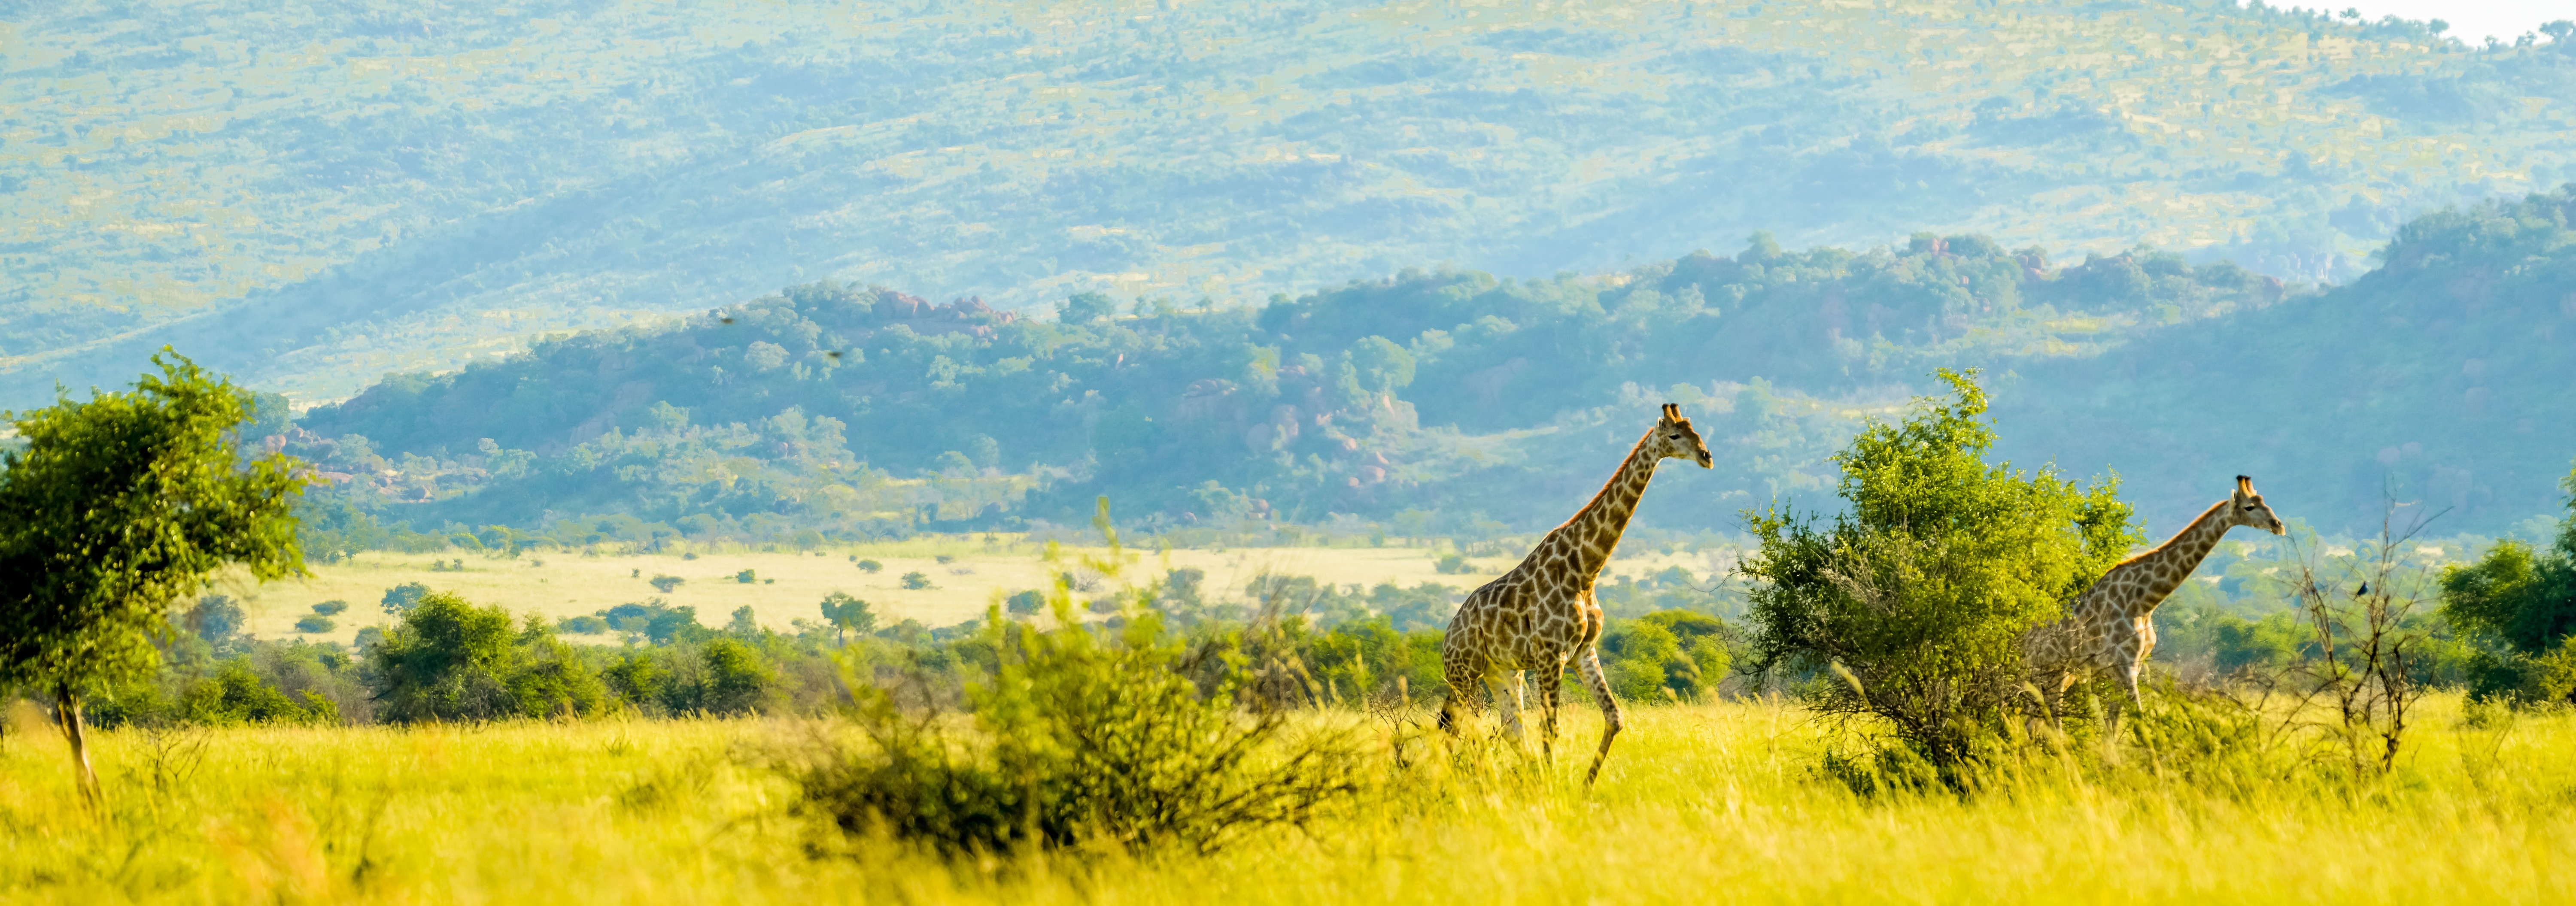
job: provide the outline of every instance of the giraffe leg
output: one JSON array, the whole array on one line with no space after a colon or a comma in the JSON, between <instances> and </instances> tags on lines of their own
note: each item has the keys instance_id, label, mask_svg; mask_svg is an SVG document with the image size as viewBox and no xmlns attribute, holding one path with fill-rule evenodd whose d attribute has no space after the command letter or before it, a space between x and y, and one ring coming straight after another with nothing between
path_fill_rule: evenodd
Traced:
<instances>
[{"instance_id":1,"label":"giraffe leg","mask_svg":"<svg viewBox=\"0 0 2576 906\"><path fill-rule=\"evenodd\" d=\"M2122 670L2118 672L2118 680L2126 694L2125 699L2115 695L2106 705L2106 735L2116 743L2120 714L2124 704L2134 704L2140 713L2145 712L2139 685L2142 662L2133 660Z\"/></svg>"},{"instance_id":2,"label":"giraffe leg","mask_svg":"<svg viewBox=\"0 0 2576 906\"><path fill-rule=\"evenodd\" d=\"M1515 670L1493 679L1495 705L1500 714L1506 737L1516 743L1522 742L1524 731L1520 715L1524 704L1522 672Z\"/></svg>"},{"instance_id":3,"label":"giraffe leg","mask_svg":"<svg viewBox=\"0 0 2576 906\"><path fill-rule=\"evenodd\" d=\"M1444 673L1448 689L1437 718L1439 728L1455 738L1461 731L1461 721L1473 708L1472 696L1483 689L1482 679L1472 667L1462 663L1444 664Z\"/></svg>"},{"instance_id":4,"label":"giraffe leg","mask_svg":"<svg viewBox=\"0 0 2576 906\"><path fill-rule=\"evenodd\" d=\"M1564 667L1561 659L1550 658L1555 668L1544 671L1539 679L1542 714L1541 726L1542 756L1549 765L1553 765L1552 744L1558 733L1558 719L1563 680Z\"/></svg>"},{"instance_id":5,"label":"giraffe leg","mask_svg":"<svg viewBox=\"0 0 2576 906\"><path fill-rule=\"evenodd\" d=\"M1577 668L1587 690L1600 704L1606 722L1598 751L1586 777L1586 787L1594 781L1615 737L1623 727L1623 714L1607 683L1596 649L1587 647L1581 656Z\"/></svg>"}]
</instances>

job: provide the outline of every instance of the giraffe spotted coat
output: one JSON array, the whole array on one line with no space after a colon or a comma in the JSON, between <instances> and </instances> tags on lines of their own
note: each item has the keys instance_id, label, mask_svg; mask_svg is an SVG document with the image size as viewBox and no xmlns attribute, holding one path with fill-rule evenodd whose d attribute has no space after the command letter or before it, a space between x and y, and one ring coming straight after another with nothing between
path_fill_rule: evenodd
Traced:
<instances>
[{"instance_id":1,"label":"giraffe spotted coat","mask_svg":"<svg viewBox=\"0 0 2576 906\"><path fill-rule=\"evenodd\" d=\"M2025 640L2025 657L2051 720L2058 718L2063 691L2084 676L2098 671L2111 673L2127 694L2127 702L2144 706L2139 692L2140 673L2157 640L2152 623L2153 609L2186 581L2229 529L2242 525L2284 535L2285 526L2252 487L2248 476L2239 476L2232 498L2215 504L2162 545L2113 566L2072 605L2066 618L2034 631ZM2123 701L2115 697L2107 706L2109 723L2116 724Z\"/></svg>"},{"instance_id":2,"label":"giraffe spotted coat","mask_svg":"<svg viewBox=\"0 0 2576 906\"><path fill-rule=\"evenodd\" d=\"M1713 459L1699 435L1673 404L1666 404L1656 425L1646 433L1597 495L1570 519L1547 534L1518 566L1469 594L1450 623L1441 648L1448 693L1438 719L1443 728L1456 733L1462 712L1489 683L1499 685L1494 697L1508 737L1522 738L1523 670L1537 672L1542 706L1541 746L1551 759L1564 669L1571 665L1604 712L1605 729L1586 781L1596 776L1614 737L1623 729L1623 715L1606 682L1596 649L1605 621L1593 591L1597 576L1614 551L1660 460L1682 458L1710 468Z\"/></svg>"}]
</instances>

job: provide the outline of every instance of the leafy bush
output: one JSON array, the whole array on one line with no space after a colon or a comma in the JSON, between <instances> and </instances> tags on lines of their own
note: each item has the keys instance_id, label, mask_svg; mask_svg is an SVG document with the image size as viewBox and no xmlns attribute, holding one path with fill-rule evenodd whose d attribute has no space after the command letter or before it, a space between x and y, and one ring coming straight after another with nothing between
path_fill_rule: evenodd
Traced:
<instances>
[{"instance_id":1,"label":"leafy bush","mask_svg":"<svg viewBox=\"0 0 2576 906\"><path fill-rule=\"evenodd\" d=\"M310 634L328 633L336 630L336 623L328 617L317 614L302 616L294 625L298 632Z\"/></svg>"},{"instance_id":2,"label":"leafy bush","mask_svg":"<svg viewBox=\"0 0 2576 906\"><path fill-rule=\"evenodd\" d=\"M220 649L238 634L246 619L243 608L227 596L215 594L202 596L185 615L182 621L184 627L211 646Z\"/></svg>"},{"instance_id":3,"label":"leafy bush","mask_svg":"<svg viewBox=\"0 0 2576 906\"><path fill-rule=\"evenodd\" d=\"M339 712L333 702L310 690L304 692L300 703L256 675L246 661L238 658L226 661L213 677L190 686L182 695L179 704L180 718L191 723L218 726L275 722L325 725L339 723Z\"/></svg>"},{"instance_id":4,"label":"leafy bush","mask_svg":"<svg viewBox=\"0 0 2576 906\"><path fill-rule=\"evenodd\" d=\"M2487 648L2471 692L2479 698L2500 697L2523 702L2567 702L2576 691L2576 512L2570 512L2552 546L2538 551L2516 540L2501 541L2475 564L2447 566L2440 576L2440 613L2454 630ZM2570 495L2576 495L2576 469L2562 483ZM2576 496L2567 503L2576 510Z\"/></svg>"},{"instance_id":5,"label":"leafy bush","mask_svg":"<svg viewBox=\"0 0 2576 906\"><path fill-rule=\"evenodd\" d=\"M404 584L388 589L381 602L385 612L390 615L401 615L416 606L431 590L424 584L415 582Z\"/></svg>"},{"instance_id":6,"label":"leafy bush","mask_svg":"<svg viewBox=\"0 0 2576 906\"><path fill-rule=\"evenodd\" d=\"M667 594L672 593L674 589L683 584L686 580L680 577L665 575L658 575L648 581L650 585L658 591Z\"/></svg>"},{"instance_id":7,"label":"leafy bush","mask_svg":"<svg viewBox=\"0 0 2576 906\"><path fill-rule=\"evenodd\" d=\"M845 593L836 591L827 596L819 605L820 614L828 625L834 627L836 641L846 643L846 634L850 632L865 634L874 630L877 621L867 602Z\"/></svg>"},{"instance_id":8,"label":"leafy bush","mask_svg":"<svg viewBox=\"0 0 2576 906\"><path fill-rule=\"evenodd\" d=\"M934 588L926 574L916 571L904 573L900 581L901 587L911 590L921 590Z\"/></svg>"},{"instance_id":9,"label":"leafy bush","mask_svg":"<svg viewBox=\"0 0 2576 906\"><path fill-rule=\"evenodd\" d=\"M1005 610L1010 614L1017 616L1029 616L1040 612L1045 606L1045 593L1035 590L1025 590L1009 596L1005 602Z\"/></svg>"},{"instance_id":10,"label":"leafy bush","mask_svg":"<svg viewBox=\"0 0 2576 906\"><path fill-rule=\"evenodd\" d=\"M717 635L693 650L684 648L673 652L667 673L661 677L656 694L663 706L672 714L732 715L754 711L762 707L772 676L756 650L736 639Z\"/></svg>"},{"instance_id":11,"label":"leafy bush","mask_svg":"<svg viewBox=\"0 0 2576 906\"><path fill-rule=\"evenodd\" d=\"M1600 643L1606 675L1619 696L1637 702L1661 701L1667 688L1677 697L1688 699L1714 694L1731 669L1733 658L1728 639L1738 631L1717 618L1689 611L1663 611L1639 619L1615 621Z\"/></svg>"},{"instance_id":12,"label":"leafy bush","mask_svg":"<svg viewBox=\"0 0 2576 906\"><path fill-rule=\"evenodd\" d=\"M509 615L498 607L478 608L452 593L429 593L369 650L367 682L384 718L396 722L443 720L485 720L511 716L541 717L597 713L605 704L605 689L573 651L533 617L515 634Z\"/></svg>"},{"instance_id":13,"label":"leafy bush","mask_svg":"<svg viewBox=\"0 0 2576 906\"><path fill-rule=\"evenodd\" d=\"M312 605L312 611L317 614L328 617L335 616L346 611L349 606L345 600L330 600Z\"/></svg>"},{"instance_id":14,"label":"leafy bush","mask_svg":"<svg viewBox=\"0 0 2576 906\"><path fill-rule=\"evenodd\" d=\"M1099 636L1074 620L1069 597L1057 597L1058 629L1042 632L988 613L979 648L995 657L986 680L969 688L976 734L955 733L932 714L905 715L885 690L859 684L856 724L870 743L859 747L828 740L779 763L800 791L799 809L854 837L883 832L950 855L1098 844L1141 850L1168 847L1205 854L1269 827L1301 824L1360 790L1358 750L1351 739L1330 732L1294 739L1285 713L1244 704L1250 675L1231 639L1184 644L1165 635L1159 615L1142 611L1115 637Z\"/></svg>"},{"instance_id":15,"label":"leafy bush","mask_svg":"<svg viewBox=\"0 0 2576 906\"><path fill-rule=\"evenodd\" d=\"M738 572L734 576L735 581L742 584L751 584L757 581L756 571L748 568Z\"/></svg>"},{"instance_id":16,"label":"leafy bush","mask_svg":"<svg viewBox=\"0 0 2576 906\"><path fill-rule=\"evenodd\" d=\"M604 617L597 615L584 615L565 618L558 622L558 631L569 634L598 634L608 632L611 626Z\"/></svg>"},{"instance_id":17,"label":"leafy bush","mask_svg":"<svg viewBox=\"0 0 2576 906\"><path fill-rule=\"evenodd\" d=\"M865 572L873 574L882 571L883 566L879 561L872 559L861 559L856 561L857 567Z\"/></svg>"},{"instance_id":18,"label":"leafy bush","mask_svg":"<svg viewBox=\"0 0 2576 906\"><path fill-rule=\"evenodd\" d=\"M2020 641L2031 630L2061 617L2068 602L2140 540L2113 477L2080 489L2049 470L2025 472L1983 461L1995 435L1980 419L1987 401L1972 376L1940 371L1953 390L1949 402L1923 398L1900 424L1872 423L1832 458L1843 474L1837 491L1851 506L1824 531L1782 509L1746 514L1761 547L1741 568L1756 581L1751 593L1756 665L1831 676L1806 688L1808 705L1825 714L1867 719L1891 733L1912 757L1944 771L1976 756L2003 733L2021 670Z\"/></svg>"}]
</instances>

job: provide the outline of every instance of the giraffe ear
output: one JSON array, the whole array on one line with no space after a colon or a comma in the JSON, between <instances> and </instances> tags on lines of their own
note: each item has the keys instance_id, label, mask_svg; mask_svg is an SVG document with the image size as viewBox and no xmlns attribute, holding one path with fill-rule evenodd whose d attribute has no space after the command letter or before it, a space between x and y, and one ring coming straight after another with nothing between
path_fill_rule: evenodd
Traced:
<instances>
[{"instance_id":1,"label":"giraffe ear","mask_svg":"<svg viewBox=\"0 0 2576 906\"><path fill-rule=\"evenodd\" d=\"M2254 495L2249 476L2240 475L2235 478L2237 482L2236 493L2238 497L2250 497Z\"/></svg>"}]
</instances>

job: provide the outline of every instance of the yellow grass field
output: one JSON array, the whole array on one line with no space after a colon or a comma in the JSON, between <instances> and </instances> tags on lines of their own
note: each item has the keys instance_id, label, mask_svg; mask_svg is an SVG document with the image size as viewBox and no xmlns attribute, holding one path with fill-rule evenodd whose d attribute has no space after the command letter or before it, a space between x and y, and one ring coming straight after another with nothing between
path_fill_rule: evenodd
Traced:
<instances>
[{"instance_id":1,"label":"yellow grass field","mask_svg":"<svg viewBox=\"0 0 2576 906\"><path fill-rule=\"evenodd\" d=\"M1211 857L1062 854L1046 859L947 866L887 844L817 859L804 846L818 831L787 811L789 787L757 766L763 749L791 743L811 725L776 720L552 723L349 729L228 729L155 737L131 730L99 733L98 759L113 805L103 822L79 806L61 741L23 704L0 749L0 890L11 903L400 903L1214 903L1557 902L1894 903L2041 902L2527 903L2576 901L2576 716L2536 714L2490 730L2465 725L2456 696L2427 700L2410 749L2390 778L2337 792L2290 782L2228 800L2137 769L2108 780L2051 779L1981 795L1861 799L1813 773L1820 733L1793 708L1760 702L1638 708L1594 791L1580 788L1578 758L1531 782L1445 780L1384 790L1309 829L1261 835ZM1577 713L1567 731L1583 749L1599 724Z\"/></svg>"},{"instance_id":2,"label":"yellow grass field","mask_svg":"<svg viewBox=\"0 0 2576 906\"><path fill-rule=\"evenodd\" d=\"M720 626L735 609L750 605L763 625L785 632L794 618L818 619L817 603L836 590L868 600L884 626L910 617L937 628L979 617L995 596L1047 586L1043 546L1005 538L987 545L979 536L946 536L895 543L833 547L819 552L700 551L694 560L673 554L584 556L578 553L531 552L515 559L451 551L437 554L364 553L337 564L311 564L312 578L253 585L236 580L219 583L217 590L243 600L252 636L351 642L360 628L390 622L379 606L387 589L410 581L461 594L472 602L559 619L655 597L696 608L702 622ZM1251 547L1216 550L1131 551L1123 578L1142 583L1170 568L1202 568L1210 594L1240 597L1246 583L1260 573L1312 577L1335 585L1433 582L1472 589L1513 565L1517 558L1490 557L1470 560L1475 573L1440 575L1431 547ZM1686 550L1667 554L1640 548L1627 552L1606 571L1605 578L1681 566L1704 578L1732 561ZM343 599L351 606L331 633L304 635L293 627L314 603ZM647 583L658 574L681 577L686 583L665 595ZM901 576L917 570L932 580L932 589L902 589ZM431 563L462 559L464 572L431 571ZM884 568L874 574L859 570L850 558L878 560ZM1066 548L1063 557L1106 556L1107 550ZM759 581L741 584L734 576L749 568Z\"/></svg>"}]
</instances>

